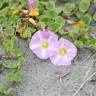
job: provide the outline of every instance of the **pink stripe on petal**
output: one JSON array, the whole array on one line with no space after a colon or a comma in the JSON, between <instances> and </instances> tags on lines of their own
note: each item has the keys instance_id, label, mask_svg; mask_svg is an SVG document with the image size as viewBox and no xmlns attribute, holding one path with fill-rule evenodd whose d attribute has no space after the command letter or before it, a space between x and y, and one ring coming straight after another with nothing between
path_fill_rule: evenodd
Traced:
<instances>
[{"instance_id":1,"label":"pink stripe on petal","mask_svg":"<svg viewBox=\"0 0 96 96\"><path fill-rule=\"evenodd\" d=\"M50 35L50 33L48 29L46 28L47 29L43 29L43 33L42 34L45 39L48 39Z\"/></svg>"}]
</instances>

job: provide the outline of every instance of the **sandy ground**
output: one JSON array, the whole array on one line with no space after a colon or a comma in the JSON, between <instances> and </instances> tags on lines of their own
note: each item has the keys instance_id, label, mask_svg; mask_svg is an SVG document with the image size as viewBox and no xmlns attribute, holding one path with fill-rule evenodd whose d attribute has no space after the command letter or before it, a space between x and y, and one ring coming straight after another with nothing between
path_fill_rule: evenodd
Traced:
<instances>
[{"instance_id":1,"label":"sandy ground","mask_svg":"<svg viewBox=\"0 0 96 96\"><path fill-rule=\"evenodd\" d=\"M78 89L84 80L89 77L92 73L96 71L96 60L95 61L96 55L92 55L94 54L88 49L83 49L78 51L78 55L75 59L72 65L73 66L67 67L57 67L52 64L51 63L49 60L41 60L36 57L32 52L29 48L28 50L28 45L25 41L21 40L19 43L21 49L25 52L25 56L26 62L23 68L24 77L22 82L16 86L17 92L15 96L73 96L74 92ZM76 96L96 96L96 82L89 82L85 84L85 85ZM94 65L95 67L93 67ZM68 75L65 75L66 74Z\"/></svg>"}]
</instances>

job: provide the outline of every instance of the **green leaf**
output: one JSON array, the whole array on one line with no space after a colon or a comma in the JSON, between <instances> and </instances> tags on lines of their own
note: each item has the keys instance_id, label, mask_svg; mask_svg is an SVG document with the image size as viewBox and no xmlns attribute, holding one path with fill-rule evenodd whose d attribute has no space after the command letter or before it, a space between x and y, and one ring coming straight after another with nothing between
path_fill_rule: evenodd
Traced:
<instances>
[{"instance_id":1,"label":"green leaf","mask_svg":"<svg viewBox=\"0 0 96 96\"><path fill-rule=\"evenodd\" d=\"M57 7L53 10L57 13L58 16L62 11L63 13L63 9L60 7L61 8Z\"/></svg>"},{"instance_id":2,"label":"green leaf","mask_svg":"<svg viewBox=\"0 0 96 96\"><path fill-rule=\"evenodd\" d=\"M64 35L65 34L64 30L60 30L59 33L60 35Z\"/></svg>"},{"instance_id":3,"label":"green leaf","mask_svg":"<svg viewBox=\"0 0 96 96\"><path fill-rule=\"evenodd\" d=\"M2 6L2 2L0 2L0 9Z\"/></svg>"},{"instance_id":4,"label":"green leaf","mask_svg":"<svg viewBox=\"0 0 96 96\"><path fill-rule=\"evenodd\" d=\"M27 6L27 0L23 0L23 2L21 2L21 6L24 8L28 7ZM10 0L10 1L11 1L12 0Z\"/></svg>"},{"instance_id":5,"label":"green leaf","mask_svg":"<svg viewBox=\"0 0 96 96\"><path fill-rule=\"evenodd\" d=\"M91 79L91 81L96 81L96 75L94 75Z\"/></svg>"},{"instance_id":6,"label":"green leaf","mask_svg":"<svg viewBox=\"0 0 96 96\"><path fill-rule=\"evenodd\" d=\"M17 68L17 65L12 62L13 61L7 60L3 62L3 66L6 68Z\"/></svg>"},{"instance_id":7,"label":"green leaf","mask_svg":"<svg viewBox=\"0 0 96 96\"><path fill-rule=\"evenodd\" d=\"M79 30L76 28L72 28L69 33L69 35L72 39L76 39L76 38L79 34Z\"/></svg>"},{"instance_id":8,"label":"green leaf","mask_svg":"<svg viewBox=\"0 0 96 96\"><path fill-rule=\"evenodd\" d=\"M4 30L5 34L7 34L9 36L13 36L14 34L14 30L12 26L10 25L5 27L7 28Z\"/></svg>"},{"instance_id":9,"label":"green leaf","mask_svg":"<svg viewBox=\"0 0 96 96\"><path fill-rule=\"evenodd\" d=\"M67 1L68 0L57 0L58 2L62 2L63 3Z\"/></svg>"},{"instance_id":10,"label":"green leaf","mask_svg":"<svg viewBox=\"0 0 96 96\"><path fill-rule=\"evenodd\" d=\"M38 22L39 27L43 29L44 28L46 27L45 23L41 21Z\"/></svg>"},{"instance_id":11,"label":"green leaf","mask_svg":"<svg viewBox=\"0 0 96 96\"><path fill-rule=\"evenodd\" d=\"M83 43L85 47L89 46L90 40L89 34L86 32L86 33L82 35L81 40Z\"/></svg>"},{"instance_id":12,"label":"green leaf","mask_svg":"<svg viewBox=\"0 0 96 96\"><path fill-rule=\"evenodd\" d=\"M59 16L58 16L54 18L57 23L64 25L65 23L65 19L63 17Z\"/></svg>"},{"instance_id":13,"label":"green leaf","mask_svg":"<svg viewBox=\"0 0 96 96\"><path fill-rule=\"evenodd\" d=\"M3 44L5 48L5 51L8 52L9 52L13 49L14 45L14 41L12 40L6 40Z\"/></svg>"},{"instance_id":14,"label":"green leaf","mask_svg":"<svg viewBox=\"0 0 96 96\"><path fill-rule=\"evenodd\" d=\"M37 30L31 27L30 27L28 28L27 29L26 36L27 38L31 38L33 34L33 33Z\"/></svg>"},{"instance_id":15,"label":"green leaf","mask_svg":"<svg viewBox=\"0 0 96 96\"><path fill-rule=\"evenodd\" d=\"M80 20L84 14L81 12L77 12L76 15Z\"/></svg>"},{"instance_id":16,"label":"green leaf","mask_svg":"<svg viewBox=\"0 0 96 96\"><path fill-rule=\"evenodd\" d=\"M54 1L50 1L46 3L46 8L50 10L50 9L54 9L55 7L55 2Z\"/></svg>"},{"instance_id":17,"label":"green leaf","mask_svg":"<svg viewBox=\"0 0 96 96\"><path fill-rule=\"evenodd\" d=\"M76 41L75 39L74 43L77 47L82 48L84 47L84 45L82 41Z\"/></svg>"},{"instance_id":18,"label":"green leaf","mask_svg":"<svg viewBox=\"0 0 96 96\"><path fill-rule=\"evenodd\" d=\"M67 3L63 5L65 6L64 7L63 11L66 16L67 14L67 16L72 14L73 13L71 12L76 10L76 6L75 3Z\"/></svg>"},{"instance_id":19,"label":"green leaf","mask_svg":"<svg viewBox=\"0 0 96 96\"><path fill-rule=\"evenodd\" d=\"M96 21L96 11L93 16L93 20Z\"/></svg>"},{"instance_id":20,"label":"green leaf","mask_svg":"<svg viewBox=\"0 0 96 96\"><path fill-rule=\"evenodd\" d=\"M49 11L45 11L45 15L49 18L51 19L56 17L57 16L57 12L56 12L53 10L47 10Z\"/></svg>"},{"instance_id":21,"label":"green leaf","mask_svg":"<svg viewBox=\"0 0 96 96\"><path fill-rule=\"evenodd\" d=\"M40 18L39 21L40 22L45 22L43 23L47 26L51 21L52 23L52 18L50 19L51 18L45 15L42 15L38 18Z\"/></svg>"},{"instance_id":22,"label":"green leaf","mask_svg":"<svg viewBox=\"0 0 96 96\"><path fill-rule=\"evenodd\" d=\"M25 58L24 57L20 57L17 64L19 66L23 65L25 62Z\"/></svg>"},{"instance_id":23,"label":"green leaf","mask_svg":"<svg viewBox=\"0 0 96 96\"><path fill-rule=\"evenodd\" d=\"M95 31L93 27L92 26L88 26L86 29L88 33L91 33Z\"/></svg>"},{"instance_id":24,"label":"green leaf","mask_svg":"<svg viewBox=\"0 0 96 96\"><path fill-rule=\"evenodd\" d=\"M90 0L81 0L79 6L79 10L83 13L85 13L89 8L90 4Z\"/></svg>"},{"instance_id":25,"label":"green leaf","mask_svg":"<svg viewBox=\"0 0 96 96\"><path fill-rule=\"evenodd\" d=\"M90 39L90 45L94 47L96 47L96 39L92 39L91 41Z\"/></svg>"},{"instance_id":26,"label":"green leaf","mask_svg":"<svg viewBox=\"0 0 96 96\"><path fill-rule=\"evenodd\" d=\"M7 96L13 96L14 89L12 88L10 88L3 93Z\"/></svg>"},{"instance_id":27,"label":"green leaf","mask_svg":"<svg viewBox=\"0 0 96 96\"><path fill-rule=\"evenodd\" d=\"M93 0L94 5L96 6L96 0Z\"/></svg>"},{"instance_id":28,"label":"green leaf","mask_svg":"<svg viewBox=\"0 0 96 96\"><path fill-rule=\"evenodd\" d=\"M62 29L63 26L61 26L63 25L56 22L52 22L54 23L50 23L48 27L50 27L48 28L54 32L58 32L61 28Z\"/></svg>"},{"instance_id":29,"label":"green leaf","mask_svg":"<svg viewBox=\"0 0 96 96\"><path fill-rule=\"evenodd\" d=\"M40 1L38 1L38 5L39 13L42 14L43 14L43 11L41 10L45 10L46 2Z\"/></svg>"},{"instance_id":30,"label":"green leaf","mask_svg":"<svg viewBox=\"0 0 96 96\"><path fill-rule=\"evenodd\" d=\"M0 94L3 94L5 90L4 86L0 84Z\"/></svg>"},{"instance_id":31,"label":"green leaf","mask_svg":"<svg viewBox=\"0 0 96 96\"><path fill-rule=\"evenodd\" d=\"M18 57L22 56L23 53L22 52L20 49L12 49L11 52L10 52L13 57Z\"/></svg>"},{"instance_id":32,"label":"green leaf","mask_svg":"<svg viewBox=\"0 0 96 96\"><path fill-rule=\"evenodd\" d=\"M88 25L92 22L92 18L90 14L87 14L83 15L81 19L84 23Z\"/></svg>"},{"instance_id":33,"label":"green leaf","mask_svg":"<svg viewBox=\"0 0 96 96\"><path fill-rule=\"evenodd\" d=\"M18 72L14 72L9 74L5 77L6 81L11 83L15 81L18 82L16 81L21 81L22 80L22 76L20 71L16 71Z\"/></svg>"}]
</instances>

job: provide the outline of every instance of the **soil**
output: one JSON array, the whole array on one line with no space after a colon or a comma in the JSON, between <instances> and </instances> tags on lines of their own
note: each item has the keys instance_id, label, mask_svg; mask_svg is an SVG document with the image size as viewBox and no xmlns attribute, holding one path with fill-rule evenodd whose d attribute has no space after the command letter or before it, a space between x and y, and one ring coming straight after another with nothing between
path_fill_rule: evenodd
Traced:
<instances>
[{"instance_id":1,"label":"soil","mask_svg":"<svg viewBox=\"0 0 96 96\"><path fill-rule=\"evenodd\" d=\"M78 50L78 55L75 59L70 67L57 67L53 65L50 61L51 60L41 60L36 57L28 47L28 43L22 40L19 43L19 47L24 51L25 55L26 62L24 66L23 67L23 75L24 73L23 81L19 84L16 86L17 92L15 96L73 96L73 95L80 86L92 73L96 71L96 54L94 54L88 49L84 49ZM85 84L85 85L76 96L96 96L96 82L92 82L90 81Z\"/></svg>"}]
</instances>

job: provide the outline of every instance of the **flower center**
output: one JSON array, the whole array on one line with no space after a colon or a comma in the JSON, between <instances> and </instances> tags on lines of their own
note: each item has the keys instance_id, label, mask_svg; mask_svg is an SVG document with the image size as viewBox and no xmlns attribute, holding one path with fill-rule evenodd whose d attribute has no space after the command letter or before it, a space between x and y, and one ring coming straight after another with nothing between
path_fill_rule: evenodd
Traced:
<instances>
[{"instance_id":1,"label":"flower center","mask_svg":"<svg viewBox=\"0 0 96 96\"><path fill-rule=\"evenodd\" d=\"M43 41L41 45L43 49L44 48L48 48L49 44L47 43L49 42Z\"/></svg>"},{"instance_id":2,"label":"flower center","mask_svg":"<svg viewBox=\"0 0 96 96\"><path fill-rule=\"evenodd\" d=\"M68 53L68 49L66 48L60 48L59 50L59 54L63 56L64 56Z\"/></svg>"}]
</instances>

